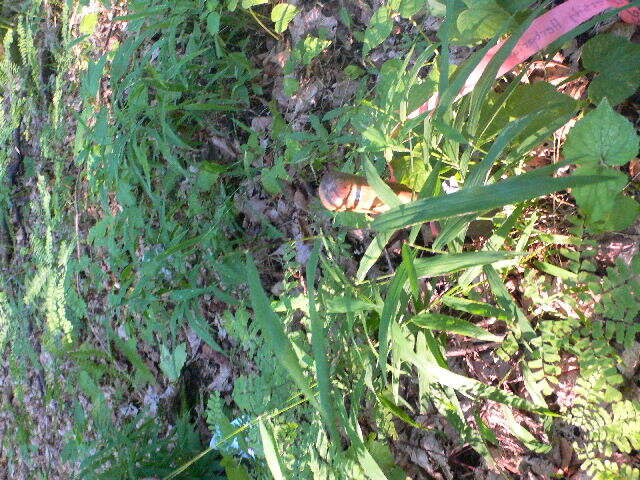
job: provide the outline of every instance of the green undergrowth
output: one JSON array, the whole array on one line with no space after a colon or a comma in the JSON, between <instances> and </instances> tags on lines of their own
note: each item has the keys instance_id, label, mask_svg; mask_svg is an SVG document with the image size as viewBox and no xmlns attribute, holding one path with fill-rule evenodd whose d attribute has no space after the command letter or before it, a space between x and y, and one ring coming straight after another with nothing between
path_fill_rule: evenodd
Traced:
<instances>
[{"instance_id":1,"label":"green undergrowth","mask_svg":"<svg viewBox=\"0 0 640 480\"><path fill-rule=\"evenodd\" d=\"M445 478L463 478L477 467L503 470L496 453L515 440L531 455L550 455L564 425L580 433L568 438L583 469L596 479L637 478L640 435L637 372L640 256L606 266L595 259L600 235L625 230L638 221L637 179L630 179L628 165L638 154L637 128L625 115L640 81L636 74L637 45L613 34L597 34L583 45L580 76L593 78L585 100L575 100L544 81L525 85L517 74L495 82L499 54L470 95L456 101L456 94L486 50L507 32L513 43L540 11L536 2L392 0L375 9L369 25L360 25L347 8L336 9L337 18L362 48L343 74L355 84L353 99L337 108L311 111L304 129L295 128L264 86L259 56L283 40L301 7L262 0L128 1L113 22L117 34L99 35L112 2L32 2L6 24L1 73L2 112L0 166L3 257L0 304L0 347L6 359L13 401L0 409L16 418L0 446L15 453L0 459L3 465L29 464L44 479L49 473L34 463L33 430L39 419L25 407L33 399L33 371L42 378L42 403L57 402L71 428L61 428L61 459L81 479L151 478L407 479L395 460L408 432L421 435L445 455L430 457L434 471ZM244 225L238 201L259 191L266 202L287 198L287 186L303 178L314 183L330 161L346 172L363 175L391 210L373 219L348 212L329 214L312 201L304 214L311 236L294 241L283 226L262 215L257 235ZM341 51L340 39L320 27L295 43L282 71L282 94L295 96L327 53ZM370 53L384 48L396 24L409 27L426 13L445 17L436 42L423 35L405 38L403 56L375 64ZM575 116L578 120L565 139L559 162L530 169L532 152ZM507 375L490 380L478 378L450 354L454 349L482 347L487 370L507 368ZM221 355L233 364L233 390L209 390L211 366ZM420 199L404 206L383 180L391 165L395 179L420 193ZM371 231L374 238L357 258L347 232L355 228ZM446 459L447 452L467 446L480 456L474 466ZM448 50L451 45L479 46L464 63L453 68ZM442 99L433 115L407 116L437 91ZM268 114L273 118L268 134L251 130L251 118ZM555 229L544 223L555 215L550 197L567 204ZM423 240L436 220L441 233L432 241ZM25 153L14 177L16 141ZM535 432L517 420L526 416L540 427ZM480 240L473 232L481 218L487 228ZM228 147L212 148L211 137ZM557 390L571 389L561 402ZM505 422L494 422L496 409Z\"/></svg>"}]
</instances>

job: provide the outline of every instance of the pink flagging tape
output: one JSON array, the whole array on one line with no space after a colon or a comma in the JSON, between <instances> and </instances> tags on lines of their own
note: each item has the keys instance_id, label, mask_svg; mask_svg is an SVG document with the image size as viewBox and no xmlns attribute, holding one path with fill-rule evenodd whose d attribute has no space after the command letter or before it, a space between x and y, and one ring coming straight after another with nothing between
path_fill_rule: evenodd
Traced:
<instances>
[{"instance_id":1,"label":"pink flagging tape","mask_svg":"<svg viewBox=\"0 0 640 480\"><path fill-rule=\"evenodd\" d=\"M628 4L629 0L569 0L535 19L516 44L511 53L499 69L496 78L500 77L511 70L517 65L552 43L556 40L576 27L609 8L619 8ZM460 92L458 98L467 94L474 88L491 59L507 40L503 40L487 52L485 56L471 73ZM409 120L422 114L434 110L440 98L435 93L430 99L417 109L406 115ZM640 7L633 7L620 12L620 18L627 23L640 24Z\"/></svg>"}]
</instances>

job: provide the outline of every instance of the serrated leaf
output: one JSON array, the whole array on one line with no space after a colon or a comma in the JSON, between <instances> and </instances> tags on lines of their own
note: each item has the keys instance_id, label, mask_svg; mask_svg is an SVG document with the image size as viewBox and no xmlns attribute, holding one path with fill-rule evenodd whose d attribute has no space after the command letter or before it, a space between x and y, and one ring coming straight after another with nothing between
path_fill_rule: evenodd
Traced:
<instances>
[{"instance_id":1,"label":"serrated leaf","mask_svg":"<svg viewBox=\"0 0 640 480\"><path fill-rule=\"evenodd\" d=\"M582 61L583 65L586 69L597 72L601 72L591 83L588 91L590 99L595 103L599 103L605 96L613 106L623 101L634 93L640 83L640 46L620 36L611 34L602 34L591 39L583 46Z\"/></svg>"},{"instance_id":2,"label":"serrated leaf","mask_svg":"<svg viewBox=\"0 0 640 480\"><path fill-rule=\"evenodd\" d=\"M287 3L279 3L272 8L271 15L271 20L275 23L274 29L277 33L281 33L285 31L292 19L296 16L299 11L295 6Z\"/></svg>"},{"instance_id":3,"label":"serrated leaf","mask_svg":"<svg viewBox=\"0 0 640 480\"><path fill-rule=\"evenodd\" d=\"M580 159L576 161L582 164L602 162L609 165L616 166L624 165L634 158L638 152L640 141L633 125L623 116L614 111L607 100L603 99L596 109L588 113L572 128L567 137L564 149L565 157Z\"/></svg>"},{"instance_id":4,"label":"serrated leaf","mask_svg":"<svg viewBox=\"0 0 640 480\"><path fill-rule=\"evenodd\" d=\"M590 224L596 223L608 215L614 208L618 194L623 190L628 180L626 174L617 170L599 165L588 165L586 166L578 167L573 174L577 176L586 175L602 175L606 174L610 179L598 185L589 185L573 188L572 194L580 208L582 214L585 215Z\"/></svg>"},{"instance_id":5,"label":"serrated leaf","mask_svg":"<svg viewBox=\"0 0 640 480\"><path fill-rule=\"evenodd\" d=\"M386 6L382 6L376 10L371 18L370 23L365 32L363 44L363 56L368 54L371 50L379 45L388 37L392 30L393 24L393 20L387 7Z\"/></svg>"}]
</instances>

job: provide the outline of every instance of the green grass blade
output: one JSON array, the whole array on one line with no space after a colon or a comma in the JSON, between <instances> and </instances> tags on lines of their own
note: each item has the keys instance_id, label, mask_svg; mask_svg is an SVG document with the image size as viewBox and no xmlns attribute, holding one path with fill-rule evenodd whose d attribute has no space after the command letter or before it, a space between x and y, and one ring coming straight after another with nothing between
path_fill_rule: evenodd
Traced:
<instances>
[{"instance_id":1,"label":"green grass blade","mask_svg":"<svg viewBox=\"0 0 640 480\"><path fill-rule=\"evenodd\" d=\"M419 327L431 330L440 330L485 341L501 342L502 338L493 334L482 328L472 323L462 319L443 314L435 313L422 313L411 318L410 322Z\"/></svg>"},{"instance_id":2,"label":"green grass blade","mask_svg":"<svg viewBox=\"0 0 640 480\"><path fill-rule=\"evenodd\" d=\"M488 399L519 409L527 410L543 414L553 414L547 409L536 405L524 399L490 385L488 385L474 379L457 374L447 369L432 363L426 362L416 356L416 367L425 370L429 376L439 383L473 398L481 398Z\"/></svg>"},{"instance_id":3,"label":"green grass blade","mask_svg":"<svg viewBox=\"0 0 640 480\"><path fill-rule=\"evenodd\" d=\"M277 450L274 437L271 429L266 426L264 421L261 419L258 425L264 453L267 465L274 479L275 480L285 480L286 478L282 472L281 462Z\"/></svg>"},{"instance_id":4,"label":"green grass blade","mask_svg":"<svg viewBox=\"0 0 640 480\"><path fill-rule=\"evenodd\" d=\"M376 235L366 250L361 260L356 276L357 282L362 282L370 269L377 261L385 247L394 233L390 231L388 232L382 232Z\"/></svg>"},{"instance_id":5,"label":"green grass blade","mask_svg":"<svg viewBox=\"0 0 640 480\"><path fill-rule=\"evenodd\" d=\"M414 260L414 267L418 278L431 277L452 273L469 268L474 266L491 264L496 262L516 258L519 254L508 252L484 252L469 252L454 254L444 254L426 258L422 258Z\"/></svg>"},{"instance_id":6,"label":"green grass blade","mask_svg":"<svg viewBox=\"0 0 640 480\"><path fill-rule=\"evenodd\" d=\"M414 256L407 245L403 243L402 248L402 263L405 267L407 274L412 294L415 302L420 302L420 291L417 274L414 264Z\"/></svg>"},{"instance_id":7,"label":"green grass blade","mask_svg":"<svg viewBox=\"0 0 640 480\"><path fill-rule=\"evenodd\" d=\"M542 6L529 13L528 17L515 30L490 61L482 74L471 95L470 117L472 118L471 122L473 126L473 133L475 133L475 128L480 117L480 112L486 101L486 97L491 87L495 81L500 68L507 58L512 52L516 44L520 39L526 30L540 13L542 10Z\"/></svg>"},{"instance_id":8,"label":"green grass blade","mask_svg":"<svg viewBox=\"0 0 640 480\"><path fill-rule=\"evenodd\" d=\"M380 319L378 335L379 347L378 363L382 374L383 381L386 381L387 363L387 359L389 351L389 345L390 331L398 313L406 303L407 299L403 289L405 284L408 280L408 276L406 268L404 264L400 264L390 285L384 304Z\"/></svg>"},{"instance_id":9,"label":"green grass blade","mask_svg":"<svg viewBox=\"0 0 640 480\"><path fill-rule=\"evenodd\" d=\"M336 426L336 416L332 404L331 384L329 366L327 359L326 336L326 332L322 320L318 314L316 307L315 300L316 293L315 288L315 280L319 254L320 250L320 241L316 239L314 246L307 265L307 286L309 302L309 314L311 327L312 341L311 340L316 371L320 401L320 409L330 436L334 442L339 442L340 438Z\"/></svg>"},{"instance_id":10,"label":"green grass blade","mask_svg":"<svg viewBox=\"0 0 640 480\"><path fill-rule=\"evenodd\" d=\"M491 236L483 248L483 251L498 251L503 245L508 235L514 227L517 220L524 210L522 206L518 206L513 212ZM479 267L472 267L461 275L458 281L458 285L463 288L467 287L483 270ZM517 247L515 251L521 251Z\"/></svg>"},{"instance_id":11,"label":"green grass blade","mask_svg":"<svg viewBox=\"0 0 640 480\"><path fill-rule=\"evenodd\" d=\"M483 302L471 300L463 298L446 295L442 299L443 304L453 309L464 312L484 317L494 317L500 320L506 320L507 316L506 312L490 304ZM480 267L480 272L483 270Z\"/></svg>"},{"instance_id":12,"label":"green grass blade","mask_svg":"<svg viewBox=\"0 0 640 480\"><path fill-rule=\"evenodd\" d=\"M294 382L307 398L312 405L319 409L318 402L305 375L291 343L285 332L282 322L271 307L260 282L259 276L252 256L248 253L245 269L250 292L250 297L256 320L259 324L268 344L278 360L287 371Z\"/></svg>"},{"instance_id":13,"label":"green grass blade","mask_svg":"<svg viewBox=\"0 0 640 480\"><path fill-rule=\"evenodd\" d=\"M495 269L490 265L486 265L483 269L490 287L496 298L498 303L503 310L507 312L507 322L509 327L513 329L517 337L521 337L528 341L536 336L535 332L532 326L522 310L518 306L513 298L506 288Z\"/></svg>"},{"instance_id":14,"label":"green grass blade","mask_svg":"<svg viewBox=\"0 0 640 480\"><path fill-rule=\"evenodd\" d=\"M367 158L364 161L364 167L367 180L380 199L388 205L392 207L399 206L401 203L397 196L389 186L382 179L371 162Z\"/></svg>"},{"instance_id":15,"label":"green grass blade","mask_svg":"<svg viewBox=\"0 0 640 480\"><path fill-rule=\"evenodd\" d=\"M496 161L501 155L509 143L511 143L524 129L528 127L531 123L539 114L535 113L521 118L509 123L507 127L501 132L493 143L483 161L476 165L469 174L465 182L465 188L481 185L485 184L488 176L492 168Z\"/></svg>"},{"instance_id":16,"label":"green grass blade","mask_svg":"<svg viewBox=\"0 0 640 480\"><path fill-rule=\"evenodd\" d=\"M608 179L604 176L577 176L554 178L541 176L534 171L490 185L467 188L451 194L421 200L397 207L379 216L373 221L372 226L375 230L381 232L394 230L434 220L490 210L496 208L528 200L562 190L578 186L600 183Z\"/></svg>"}]
</instances>

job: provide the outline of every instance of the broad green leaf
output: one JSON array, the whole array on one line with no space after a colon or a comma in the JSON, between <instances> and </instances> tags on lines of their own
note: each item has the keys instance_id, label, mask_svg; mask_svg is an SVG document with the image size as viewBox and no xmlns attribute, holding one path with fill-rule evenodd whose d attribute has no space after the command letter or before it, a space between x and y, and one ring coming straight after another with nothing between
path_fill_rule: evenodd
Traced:
<instances>
[{"instance_id":1,"label":"broad green leaf","mask_svg":"<svg viewBox=\"0 0 640 480\"><path fill-rule=\"evenodd\" d=\"M300 390L304 393L311 404L318 408L320 408L308 380L304 373L292 344L285 332L283 324L271 307L261 284L256 266L252 257L248 255L245 267L247 282L249 286L251 303L256 320L266 338L267 344L281 364L287 371Z\"/></svg>"},{"instance_id":2,"label":"broad green leaf","mask_svg":"<svg viewBox=\"0 0 640 480\"><path fill-rule=\"evenodd\" d=\"M445 4L445 0L427 0L427 4L429 9L429 14L436 16L444 16L446 9Z\"/></svg>"},{"instance_id":3,"label":"broad green leaf","mask_svg":"<svg viewBox=\"0 0 640 480\"><path fill-rule=\"evenodd\" d=\"M502 338L493 334L478 326L472 323L462 319L443 314L435 313L422 313L411 318L409 321L419 327L431 330L439 330L461 335L485 341L501 342Z\"/></svg>"},{"instance_id":4,"label":"broad green leaf","mask_svg":"<svg viewBox=\"0 0 640 480\"><path fill-rule=\"evenodd\" d=\"M425 164L420 157L407 156L405 157L394 156L392 160L393 171L397 182L405 185L418 193L424 185L429 173Z\"/></svg>"},{"instance_id":5,"label":"broad green leaf","mask_svg":"<svg viewBox=\"0 0 640 480\"><path fill-rule=\"evenodd\" d=\"M272 8L271 15L271 20L275 23L274 29L277 33L281 33L285 31L291 21L296 16L299 11L295 6L287 3L279 3Z\"/></svg>"},{"instance_id":6,"label":"broad green leaf","mask_svg":"<svg viewBox=\"0 0 640 480\"><path fill-rule=\"evenodd\" d=\"M80 34L88 35L92 35L96 28L98 20L98 13L89 13L83 17L81 21L79 26L79 30Z\"/></svg>"},{"instance_id":7,"label":"broad green leaf","mask_svg":"<svg viewBox=\"0 0 640 480\"><path fill-rule=\"evenodd\" d=\"M394 208L376 218L372 223L372 227L379 232L394 230L430 221L472 213L486 211L503 206L528 200L551 193L573 187L603 182L603 178L588 176L578 176L555 178L540 176L539 172L534 171L490 185L466 188L451 194L418 200L414 202Z\"/></svg>"},{"instance_id":8,"label":"broad green leaf","mask_svg":"<svg viewBox=\"0 0 640 480\"><path fill-rule=\"evenodd\" d=\"M570 158L580 158L579 162L583 164L590 163L603 163L614 166L624 165L634 158L638 154L640 139L636 133L633 125L623 116L613 110L607 100L603 99L596 109L584 116L570 131L567 137L564 148L564 156Z\"/></svg>"},{"instance_id":9,"label":"broad green leaf","mask_svg":"<svg viewBox=\"0 0 640 480\"><path fill-rule=\"evenodd\" d=\"M619 194L616 198L616 205L603 220L599 226L602 231L621 231L633 225L640 214L640 204L633 198Z\"/></svg>"},{"instance_id":10,"label":"broad green leaf","mask_svg":"<svg viewBox=\"0 0 640 480\"><path fill-rule=\"evenodd\" d=\"M299 82L296 78L290 77L284 77L283 84L283 91L286 96L290 97L296 94L299 89Z\"/></svg>"},{"instance_id":11,"label":"broad green leaf","mask_svg":"<svg viewBox=\"0 0 640 480\"><path fill-rule=\"evenodd\" d=\"M510 14L500 7L495 0L466 0L465 3L469 6L457 17L457 27L464 40L470 41L487 39L501 32L511 19Z\"/></svg>"},{"instance_id":12,"label":"broad green leaf","mask_svg":"<svg viewBox=\"0 0 640 480\"><path fill-rule=\"evenodd\" d=\"M212 11L207 17L207 28L208 32L212 35L216 35L219 33L220 23L220 13L216 11Z\"/></svg>"},{"instance_id":13,"label":"broad green leaf","mask_svg":"<svg viewBox=\"0 0 640 480\"><path fill-rule=\"evenodd\" d=\"M160 352L160 367L165 375L169 378L170 381L175 382L179 377L187 356L185 343L180 343L171 353L165 345L161 345Z\"/></svg>"},{"instance_id":14,"label":"broad green leaf","mask_svg":"<svg viewBox=\"0 0 640 480\"><path fill-rule=\"evenodd\" d=\"M409 18L417 13L427 5L427 0L401 0L400 5L398 11L401 16L405 18Z\"/></svg>"},{"instance_id":15,"label":"broad green leaf","mask_svg":"<svg viewBox=\"0 0 640 480\"><path fill-rule=\"evenodd\" d=\"M607 181L597 185L590 185L574 188L572 194L582 213L590 223L596 223L606 217L615 207L617 195L624 189L628 181L627 175L618 170L599 165L590 165L579 167L575 170L574 174L578 176L583 175L605 175L610 178Z\"/></svg>"},{"instance_id":16,"label":"broad green leaf","mask_svg":"<svg viewBox=\"0 0 640 480\"><path fill-rule=\"evenodd\" d=\"M632 95L637 89L640 84L640 46L620 36L611 34L601 34L591 39L583 46L582 61L584 67L589 70L601 73L590 83L588 91L590 99L595 103L600 103L605 96L612 105L616 105Z\"/></svg>"},{"instance_id":17,"label":"broad green leaf","mask_svg":"<svg viewBox=\"0 0 640 480\"><path fill-rule=\"evenodd\" d=\"M531 85L516 84L513 89L507 92L499 93L489 92L484 98L477 100L483 102L479 123L481 127L482 139L489 139L503 131L511 122L519 118L533 116L531 123L525 128L523 132L519 132L517 139L520 140L545 130L547 126L555 122L558 118L573 115L578 105L577 101L567 95L558 92L554 86L546 82L538 82ZM495 106L502 106L496 111ZM545 133L545 137L549 134Z\"/></svg>"},{"instance_id":18,"label":"broad green leaf","mask_svg":"<svg viewBox=\"0 0 640 480\"><path fill-rule=\"evenodd\" d=\"M393 20L387 7L385 6L381 6L376 10L371 18L370 23L365 32L363 44L363 56L367 55L371 50L379 45L388 37L392 30L393 24Z\"/></svg>"}]
</instances>

